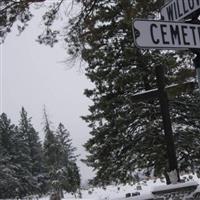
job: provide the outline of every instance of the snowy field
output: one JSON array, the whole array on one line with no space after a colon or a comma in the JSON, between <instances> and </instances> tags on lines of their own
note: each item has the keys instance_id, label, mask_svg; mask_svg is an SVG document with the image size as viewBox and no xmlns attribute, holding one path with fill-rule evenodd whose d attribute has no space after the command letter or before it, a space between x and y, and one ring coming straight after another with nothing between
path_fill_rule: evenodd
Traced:
<instances>
[{"instance_id":1,"label":"snowy field","mask_svg":"<svg viewBox=\"0 0 200 200\"><path fill-rule=\"evenodd\" d=\"M133 198L134 200L138 200L145 197L151 197L151 191L156 190L154 189L162 188L166 187L166 186L165 182L157 179L158 180L143 181L137 184L133 185L122 185L114 186L116 185L107 186L105 189L101 188L90 188L86 190L81 190L82 198L82 200L111 200L113 199L118 200L125 199L125 198L128 193L132 195L133 196L139 193L140 195ZM187 182L185 183L187 184L194 181L200 184L200 180L195 176L189 177L191 178L185 177L185 178ZM64 197L65 200L72 200L76 199L78 200L80 198L77 198L73 195L69 194L65 194ZM48 197L43 197L45 198L40 198L40 200L47 200L50 198ZM176 185L172 185L172 187L174 186Z\"/></svg>"}]
</instances>

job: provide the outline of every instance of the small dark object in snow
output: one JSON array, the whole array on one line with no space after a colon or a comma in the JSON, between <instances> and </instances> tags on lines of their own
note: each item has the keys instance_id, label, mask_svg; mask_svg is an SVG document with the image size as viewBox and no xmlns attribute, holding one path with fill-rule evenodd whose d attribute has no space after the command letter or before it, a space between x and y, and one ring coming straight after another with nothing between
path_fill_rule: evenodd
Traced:
<instances>
[{"instance_id":1,"label":"small dark object in snow","mask_svg":"<svg viewBox=\"0 0 200 200\"><path fill-rule=\"evenodd\" d=\"M92 190L91 192L89 189L88 194L92 194Z\"/></svg>"},{"instance_id":2,"label":"small dark object in snow","mask_svg":"<svg viewBox=\"0 0 200 200\"><path fill-rule=\"evenodd\" d=\"M140 192L136 192L132 193L126 193L126 198L128 198L132 196L132 197L137 196L141 195L140 194Z\"/></svg>"},{"instance_id":3,"label":"small dark object in snow","mask_svg":"<svg viewBox=\"0 0 200 200\"><path fill-rule=\"evenodd\" d=\"M50 197L50 200L61 200L61 198L58 192L54 192L56 193L52 193Z\"/></svg>"},{"instance_id":4,"label":"small dark object in snow","mask_svg":"<svg viewBox=\"0 0 200 200\"><path fill-rule=\"evenodd\" d=\"M131 197L131 193L127 193L126 195L126 199L127 198Z\"/></svg>"},{"instance_id":5,"label":"small dark object in snow","mask_svg":"<svg viewBox=\"0 0 200 200\"><path fill-rule=\"evenodd\" d=\"M141 185L137 185L136 188L136 190L142 190L142 186Z\"/></svg>"},{"instance_id":6,"label":"small dark object in snow","mask_svg":"<svg viewBox=\"0 0 200 200\"><path fill-rule=\"evenodd\" d=\"M131 196L139 196L140 194L140 192L136 192L131 194L133 195Z\"/></svg>"}]
</instances>

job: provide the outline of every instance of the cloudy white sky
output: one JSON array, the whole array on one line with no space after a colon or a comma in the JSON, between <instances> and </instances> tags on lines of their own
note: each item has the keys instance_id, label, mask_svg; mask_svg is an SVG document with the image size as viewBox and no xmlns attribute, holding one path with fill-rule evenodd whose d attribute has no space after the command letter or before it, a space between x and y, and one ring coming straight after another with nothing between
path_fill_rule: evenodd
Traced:
<instances>
[{"instance_id":1,"label":"cloudy white sky","mask_svg":"<svg viewBox=\"0 0 200 200\"><path fill-rule=\"evenodd\" d=\"M45 137L42 132L43 110L44 105L46 106L47 112L53 128L56 128L59 122L62 122L70 132L73 144L77 149L77 153L81 154L80 158L84 157L86 153L82 145L86 142L89 137L89 129L84 121L79 117L88 114L88 106L92 102L83 95L83 93L85 88L91 88L92 84L87 79L84 75L83 69L80 69L79 65L72 68L68 62L68 64L61 62L66 59L66 52L61 43L52 48L41 45L35 42L37 35L41 32L40 19L37 15L31 22L27 28L19 38L16 31L13 31L6 39L5 43L1 47L1 86L0 84L1 93L0 111L6 113L11 119L13 123L17 124L19 120L19 111L23 105L32 119L34 126L40 133L41 138ZM83 180L90 178L93 174L90 169L80 162L78 162Z\"/></svg>"}]
</instances>

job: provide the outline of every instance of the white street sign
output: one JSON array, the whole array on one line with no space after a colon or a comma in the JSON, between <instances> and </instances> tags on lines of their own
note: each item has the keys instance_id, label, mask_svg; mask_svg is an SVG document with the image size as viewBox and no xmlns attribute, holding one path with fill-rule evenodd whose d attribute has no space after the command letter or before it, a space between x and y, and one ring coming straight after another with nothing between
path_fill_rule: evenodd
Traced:
<instances>
[{"instance_id":1,"label":"white street sign","mask_svg":"<svg viewBox=\"0 0 200 200\"><path fill-rule=\"evenodd\" d=\"M184 48L184 49L191 48L196 48L200 49L200 25L184 23L159 21L149 20L144 20L136 19L133 23L133 28L135 45L139 48L145 48L166 49L174 49L179 48L177 49Z\"/></svg>"},{"instance_id":2,"label":"white street sign","mask_svg":"<svg viewBox=\"0 0 200 200\"><path fill-rule=\"evenodd\" d=\"M179 21L183 19L188 17L189 16L194 12L198 10L200 10L200 0L173 0L168 3L162 8L161 9L161 14L162 18L166 21Z\"/></svg>"}]
</instances>

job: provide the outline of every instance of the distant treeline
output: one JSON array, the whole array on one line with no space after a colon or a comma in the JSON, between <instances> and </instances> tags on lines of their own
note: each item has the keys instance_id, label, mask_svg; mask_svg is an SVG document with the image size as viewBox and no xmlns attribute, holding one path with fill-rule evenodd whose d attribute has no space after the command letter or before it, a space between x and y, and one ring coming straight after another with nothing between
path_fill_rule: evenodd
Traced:
<instances>
[{"instance_id":1,"label":"distant treeline","mask_svg":"<svg viewBox=\"0 0 200 200\"><path fill-rule=\"evenodd\" d=\"M44 126L43 128L45 136L43 144L40 140L39 134L32 125L31 120L28 116L24 108L21 109L19 125L14 125L4 112L0 116L0 199L11 198L21 198L26 196L39 194L38 195L46 194L48 192L60 192L61 195L63 191L75 193L79 191L80 185L80 176L76 161L75 149L72 145L69 132L61 122L55 131L51 128L49 120L45 110L44 111Z\"/></svg>"}]
</instances>

